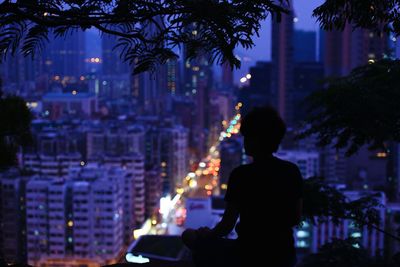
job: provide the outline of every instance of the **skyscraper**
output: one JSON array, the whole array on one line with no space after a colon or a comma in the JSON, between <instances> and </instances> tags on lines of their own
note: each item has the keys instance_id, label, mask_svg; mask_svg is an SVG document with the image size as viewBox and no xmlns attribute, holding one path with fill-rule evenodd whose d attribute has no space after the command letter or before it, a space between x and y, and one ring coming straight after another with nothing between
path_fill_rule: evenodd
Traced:
<instances>
[{"instance_id":1,"label":"skyscraper","mask_svg":"<svg viewBox=\"0 0 400 267\"><path fill-rule=\"evenodd\" d=\"M387 34L383 33L379 35L369 30L363 29L357 29L353 31L351 25L347 25L342 32L336 31L324 32L323 36L325 38L324 42L325 47L323 47L324 55L324 60L325 76L343 76L348 74L355 68L366 64L371 60L376 60L384 58L386 52L388 54L389 43Z\"/></svg>"},{"instance_id":2,"label":"skyscraper","mask_svg":"<svg viewBox=\"0 0 400 267\"><path fill-rule=\"evenodd\" d=\"M50 37L50 41L45 50L45 64L48 71L50 75L66 77L65 76L71 77L78 78L85 73L85 32L77 30L73 32L66 38L56 38L53 36Z\"/></svg>"},{"instance_id":3,"label":"skyscraper","mask_svg":"<svg viewBox=\"0 0 400 267\"><path fill-rule=\"evenodd\" d=\"M294 62L315 62L316 60L316 50L317 52L316 46L317 42L316 37L316 32L312 31L296 30L294 32L293 40L294 44L293 46L294 52L293 54L294 58Z\"/></svg>"},{"instance_id":4,"label":"skyscraper","mask_svg":"<svg viewBox=\"0 0 400 267\"><path fill-rule=\"evenodd\" d=\"M181 126L174 126L176 127L164 128L160 129L160 139L159 139L161 167L161 175L163 179L163 193L174 193L176 185L180 184L187 173L188 169L188 135L187 130Z\"/></svg>"},{"instance_id":5,"label":"skyscraper","mask_svg":"<svg viewBox=\"0 0 400 267\"><path fill-rule=\"evenodd\" d=\"M101 39L102 49L102 75L119 75L128 73L132 73L130 67L128 63L123 61L123 60L120 56L120 49L113 49L118 44L118 40L116 36L110 35L103 35Z\"/></svg>"},{"instance_id":6,"label":"skyscraper","mask_svg":"<svg viewBox=\"0 0 400 267\"><path fill-rule=\"evenodd\" d=\"M242 113L245 114L251 110L254 107L267 105L276 106L276 94L272 89L272 85L271 81L273 73L275 73L273 65L269 62L257 61L255 66L250 68L250 73L251 77L249 86L242 87L239 91L239 99L243 104Z\"/></svg>"},{"instance_id":7,"label":"skyscraper","mask_svg":"<svg viewBox=\"0 0 400 267\"><path fill-rule=\"evenodd\" d=\"M273 67L272 84L272 90L274 94L274 99L273 103L286 122L290 125L291 121L291 107L289 103L290 101L290 94L293 89L293 61L294 63L293 54L293 44L294 26L293 24L294 14L291 10L289 14L283 14L280 22L273 20L272 25L272 63Z\"/></svg>"},{"instance_id":8,"label":"skyscraper","mask_svg":"<svg viewBox=\"0 0 400 267\"><path fill-rule=\"evenodd\" d=\"M322 90L324 74L323 64L313 61L315 62L299 62L294 65L293 75L294 83L294 89L291 94L291 100L290 104L292 107L293 113L292 118L293 126L305 120L307 116L307 105L306 101L307 97L318 90Z\"/></svg>"}]
</instances>

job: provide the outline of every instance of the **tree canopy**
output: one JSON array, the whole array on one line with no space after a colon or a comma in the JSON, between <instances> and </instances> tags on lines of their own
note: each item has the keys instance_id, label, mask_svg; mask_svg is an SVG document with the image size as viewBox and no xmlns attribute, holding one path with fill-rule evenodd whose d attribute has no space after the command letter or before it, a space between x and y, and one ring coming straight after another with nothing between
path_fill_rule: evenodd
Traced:
<instances>
[{"instance_id":1,"label":"tree canopy","mask_svg":"<svg viewBox=\"0 0 400 267\"><path fill-rule=\"evenodd\" d=\"M400 60L385 59L355 69L346 77L326 80L326 89L317 91L308 98L309 110L308 127L300 136L316 135L320 145L327 145L333 143L337 149L346 148L348 155L354 154L362 145L367 145L372 149L380 149L387 153L387 143L391 141L400 142L400 111L397 106L400 101Z\"/></svg>"},{"instance_id":2,"label":"tree canopy","mask_svg":"<svg viewBox=\"0 0 400 267\"><path fill-rule=\"evenodd\" d=\"M400 0L327 0L323 4L314 10L313 14L321 24L322 28L327 30L338 29L343 29L347 24L351 25L355 28L365 28L380 31L390 32L397 36L400 35Z\"/></svg>"},{"instance_id":3,"label":"tree canopy","mask_svg":"<svg viewBox=\"0 0 400 267\"><path fill-rule=\"evenodd\" d=\"M288 0L256 0L252 1L224 0L140 0L136 1L124 0L23 0L13 1L7 0L0 4L0 51L4 51L2 58L6 56L6 52L15 53L20 49L25 56L32 55L42 50L50 34L60 37L66 37L72 31L95 28L104 34L110 34L118 37L118 45L122 52L121 57L133 65L136 72L151 70L168 60L177 58L176 48L184 46L188 58L192 58L201 53L207 52L211 62L223 63L228 62L233 67L240 67L240 62L234 54L234 49L239 46L250 48L254 46L253 37L258 34L262 21L270 14L278 18L282 13L287 11Z\"/></svg>"}]
</instances>

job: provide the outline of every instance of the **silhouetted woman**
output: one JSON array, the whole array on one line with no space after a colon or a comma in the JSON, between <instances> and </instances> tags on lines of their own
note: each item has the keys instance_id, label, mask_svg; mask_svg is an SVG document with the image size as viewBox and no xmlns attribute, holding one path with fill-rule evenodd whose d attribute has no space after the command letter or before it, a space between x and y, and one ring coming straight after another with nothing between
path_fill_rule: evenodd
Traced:
<instances>
[{"instance_id":1,"label":"silhouetted woman","mask_svg":"<svg viewBox=\"0 0 400 267\"><path fill-rule=\"evenodd\" d=\"M203 228L195 230L189 229L184 232L182 236L184 242L193 252L195 262L197 266L248 266L293 267L296 262L296 255L292 228L300 223L302 204L302 178L298 167L294 164L274 157L273 153L277 151L286 131L285 123L274 109L266 107L264 108L256 108L242 119L241 132L244 138L244 146L246 154L254 158L252 163L235 168L230 175L227 191L225 196L226 208L222 219L213 229ZM237 240L230 240L223 238L231 232L236 224Z\"/></svg>"}]
</instances>

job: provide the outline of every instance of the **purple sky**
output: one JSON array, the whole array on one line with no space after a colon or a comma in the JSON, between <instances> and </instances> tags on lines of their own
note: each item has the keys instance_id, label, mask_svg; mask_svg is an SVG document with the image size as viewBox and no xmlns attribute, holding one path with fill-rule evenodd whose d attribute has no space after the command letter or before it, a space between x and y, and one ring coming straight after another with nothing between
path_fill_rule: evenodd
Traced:
<instances>
[{"instance_id":1,"label":"purple sky","mask_svg":"<svg viewBox=\"0 0 400 267\"><path fill-rule=\"evenodd\" d=\"M270 21L268 20L263 23L263 26L260 33L260 37L255 40L256 45L254 49L250 50L237 50L238 55L242 57L242 68L235 73L235 82L248 72L248 68L253 65L259 60L270 60L271 56L270 54L271 40L271 30ZM316 31L318 29L318 25L316 24L315 19L311 17L313 9L324 2L323 0L293 0L294 8L296 16L299 20L294 27L297 29Z\"/></svg>"}]
</instances>

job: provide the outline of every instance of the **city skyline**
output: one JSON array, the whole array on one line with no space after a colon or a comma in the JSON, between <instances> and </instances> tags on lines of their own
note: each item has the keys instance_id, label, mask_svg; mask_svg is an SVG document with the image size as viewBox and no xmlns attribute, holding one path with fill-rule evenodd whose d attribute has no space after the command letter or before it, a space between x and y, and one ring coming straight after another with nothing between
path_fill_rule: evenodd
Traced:
<instances>
[{"instance_id":1,"label":"city skyline","mask_svg":"<svg viewBox=\"0 0 400 267\"><path fill-rule=\"evenodd\" d=\"M0 147L10 145L10 159L0 173L0 261L28 263L39 267L96 267L119 262L188 261L190 255L179 237L186 229L209 227L214 235L226 210L236 206L234 224L239 213L250 219L243 225L263 238L276 241L277 233L283 233L301 261L323 250L336 239L356 238L350 248L361 248L366 257L378 257L382 251L391 255L399 248L384 231L394 233L400 223L400 142L385 142L385 147L369 148L367 142L362 143L355 154L348 154L347 147L319 146L321 135L299 135L315 124L309 117L309 96L319 97L323 92L334 93L338 83L324 82L325 77L334 76L341 77L339 85L348 85L347 92L353 92L351 71L359 67L373 70L390 60L394 41L391 35L348 26L342 31L321 31L310 13L323 0L297 0L289 14L283 14L281 23L264 21L253 50L236 51L243 61L242 69L233 72L227 64L220 66L211 63L206 51L196 58L186 59L191 51L190 43L183 45L180 59L168 61L149 72L133 75L130 67L121 60L119 52L111 49L119 42L115 36L100 36L96 30L76 31L67 40L50 38L50 45L32 61L18 53L0 64L0 105L19 100L27 118L16 112L11 114L12 122L3 124L17 127L26 120L26 143L0 132ZM340 110L328 107L338 112L359 114L351 106L362 107L364 97L346 95ZM184 28L186 37L196 39L202 29L195 22ZM254 249L267 249L265 256L275 249L271 241ZM294 209L296 203L296 220L293 213L283 227L281 219ZM232 228L226 236L234 240L242 234ZM397 89L395 83L379 84L385 90ZM145 29L147 37L157 33L157 26ZM242 198L231 201L231 193L238 194L243 190ZM333 97L319 104L324 108L337 98ZM382 122L392 114L378 113ZM305 202L303 215L297 208ZM360 89L369 89L369 85L361 84ZM272 212L264 216L265 209ZM396 70L389 68L385 74Z\"/></svg>"}]
</instances>

